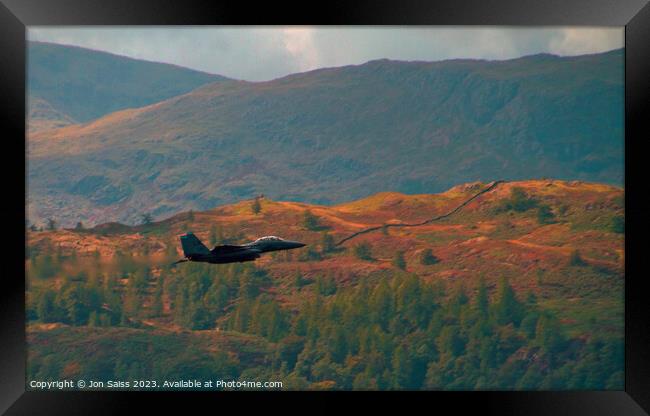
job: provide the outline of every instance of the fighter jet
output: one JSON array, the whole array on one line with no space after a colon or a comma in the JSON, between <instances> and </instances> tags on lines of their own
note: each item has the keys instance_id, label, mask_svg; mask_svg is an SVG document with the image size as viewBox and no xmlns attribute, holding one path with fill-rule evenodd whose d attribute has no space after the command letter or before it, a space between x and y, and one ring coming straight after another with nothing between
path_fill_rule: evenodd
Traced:
<instances>
[{"instance_id":1,"label":"fighter jet","mask_svg":"<svg viewBox=\"0 0 650 416\"><path fill-rule=\"evenodd\" d=\"M213 264L218 264L253 261L258 258L263 253L274 251L299 248L306 245L299 242L287 240L274 236L267 236L259 238L252 242L241 245L217 245L211 251L192 233L190 232L181 236L180 239L185 258L175 262L171 265L189 261L200 262L205 262Z\"/></svg>"}]
</instances>

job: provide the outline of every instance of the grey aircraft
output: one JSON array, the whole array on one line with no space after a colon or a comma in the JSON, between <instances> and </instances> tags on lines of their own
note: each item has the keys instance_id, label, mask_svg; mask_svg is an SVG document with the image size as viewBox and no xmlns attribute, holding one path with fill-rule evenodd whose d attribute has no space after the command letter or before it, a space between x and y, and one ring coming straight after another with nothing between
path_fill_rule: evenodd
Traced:
<instances>
[{"instance_id":1,"label":"grey aircraft","mask_svg":"<svg viewBox=\"0 0 650 416\"><path fill-rule=\"evenodd\" d=\"M303 247L306 245L299 242L287 240L274 236L267 236L259 238L252 242L241 245L217 245L211 251L192 233L190 232L181 236L180 239L185 258L177 261L172 265L188 261L201 262L205 262L213 264L218 264L253 261L258 258L263 253L281 250L288 250Z\"/></svg>"}]
</instances>

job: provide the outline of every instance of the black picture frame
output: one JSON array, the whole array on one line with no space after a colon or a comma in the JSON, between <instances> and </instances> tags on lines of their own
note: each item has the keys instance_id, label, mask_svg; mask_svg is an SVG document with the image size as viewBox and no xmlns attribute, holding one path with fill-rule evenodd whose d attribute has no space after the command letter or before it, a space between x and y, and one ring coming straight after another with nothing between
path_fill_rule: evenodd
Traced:
<instances>
[{"instance_id":1,"label":"black picture frame","mask_svg":"<svg viewBox=\"0 0 650 416\"><path fill-rule=\"evenodd\" d=\"M353 396L375 405L414 408L414 400L426 409L451 409L461 413L469 408L500 414L539 414L642 415L650 411L650 309L645 302L647 295L643 268L644 236L648 233L644 213L645 193L643 176L644 140L648 140L648 109L650 101L650 7L645 0L578 0L556 1L515 0L493 1L448 0L429 3L410 1L359 1L352 3L337 1L315 4L292 5L199 1L139 0L0 0L0 100L3 118L3 188L8 191L0 208L5 241L0 310L0 411L9 414L110 414L128 412L153 404L168 409L190 398L197 407L197 401L236 402L240 411L252 405L272 406L271 402L294 394L266 394L258 400L250 400L247 393L147 393L77 392L25 392L25 289L24 285L25 207L26 188L20 174L26 174L26 158L18 157L25 149L25 26L44 25L217 25L230 24L443 25L481 25L550 26L583 25L625 26L625 201L626 205L625 262L626 272L625 295L625 391L515 392L426 392L420 394L359 394ZM351 398L350 394L320 394L311 394L305 404L311 408L339 410L341 398ZM223 408L212 408L211 413Z\"/></svg>"}]
</instances>

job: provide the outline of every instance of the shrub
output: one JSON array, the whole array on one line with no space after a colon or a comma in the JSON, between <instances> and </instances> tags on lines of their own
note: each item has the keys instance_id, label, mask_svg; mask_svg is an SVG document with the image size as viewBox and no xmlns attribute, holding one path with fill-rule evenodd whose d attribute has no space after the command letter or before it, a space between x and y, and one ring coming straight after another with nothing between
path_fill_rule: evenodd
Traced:
<instances>
[{"instance_id":1,"label":"shrub","mask_svg":"<svg viewBox=\"0 0 650 416\"><path fill-rule=\"evenodd\" d=\"M609 229L612 232L622 234L625 232L625 220L624 216L618 215L612 218L610 222Z\"/></svg>"},{"instance_id":2,"label":"shrub","mask_svg":"<svg viewBox=\"0 0 650 416\"><path fill-rule=\"evenodd\" d=\"M360 243L354 247L354 255L358 258L362 260L372 260L372 256L371 249L370 245L367 243Z\"/></svg>"},{"instance_id":3,"label":"shrub","mask_svg":"<svg viewBox=\"0 0 650 416\"><path fill-rule=\"evenodd\" d=\"M538 223L542 225L549 224L553 223L555 221L553 221L555 217L553 213L548 205L542 205L538 207L537 216Z\"/></svg>"},{"instance_id":4,"label":"shrub","mask_svg":"<svg viewBox=\"0 0 650 416\"><path fill-rule=\"evenodd\" d=\"M308 284L309 284L309 280L303 278L303 276L298 271L294 277L294 286L298 288L302 287Z\"/></svg>"},{"instance_id":5,"label":"shrub","mask_svg":"<svg viewBox=\"0 0 650 416\"><path fill-rule=\"evenodd\" d=\"M321 226L319 222L318 217L313 214L310 210L306 210L303 214L303 220L302 222L305 229L313 231L317 231L321 229Z\"/></svg>"},{"instance_id":6,"label":"shrub","mask_svg":"<svg viewBox=\"0 0 650 416\"><path fill-rule=\"evenodd\" d=\"M538 201L534 199L529 197L522 188L518 187L513 187L509 198L502 201L500 205L498 206L497 211L509 211L524 212L537 206L538 206Z\"/></svg>"},{"instance_id":7,"label":"shrub","mask_svg":"<svg viewBox=\"0 0 650 416\"><path fill-rule=\"evenodd\" d=\"M537 205L537 201L533 199L528 197L525 192L520 187L514 187L511 192L510 204L512 209L518 212L523 212L535 207Z\"/></svg>"},{"instance_id":8,"label":"shrub","mask_svg":"<svg viewBox=\"0 0 650 416\"><path fill-rule=\"evenodd\" d=\"M317 293L323 296L329 296L335 294L337 290L336 283L334 279L330 276L325 277L319 276L316 280L316 289Z\"/></svg>"},{"instance_id":9,"label":"shrub","mask_svg":"<svg viewBox=\"0 0 650 416\"><path fill-rule=\"evenodd\" d=\"M585 261L582 258L578 250L573 250L570 255L569 260L569 265L571 266L575 266L579 267L584 266L586 265Z\"/></svg>"},{"instance_id":10,"label":"shrub","mask_svg":"<svg viewBox=\"0 0 650 416\"><path fill-rule=\"evenodd\" d=\"M433 254L431 249L426 249L424 250L423 250L420 256L420 263L424 265L432 265L438 263L440 260L435 256Z\"/></svg>"},{"instance_id":11,"label":"shrub","mask_svg":"<svg viewBox=\"0 0 650 416\"><path fill-rule=\"evenodd\" d=\"M51 230L50 231L58 229L57 228L57 223L53 218L52 220L51 218L47 220L47 230Z\"/></svg>"}]
</instances>

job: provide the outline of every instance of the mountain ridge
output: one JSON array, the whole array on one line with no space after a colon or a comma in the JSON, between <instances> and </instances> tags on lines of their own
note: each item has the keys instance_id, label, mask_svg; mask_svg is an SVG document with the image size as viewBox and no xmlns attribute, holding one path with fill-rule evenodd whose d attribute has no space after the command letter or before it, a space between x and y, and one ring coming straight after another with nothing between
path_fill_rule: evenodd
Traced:
<instances>
[{"instance_id":1,"label":"mountain ridge","mask_svg":"<svg viewBox=\"0 0 650 416\"><path fill-rule=\"evenodd\" d=\"M189 209L199 210L263 193L275 199L306 201L331 205L381 191L424 193L440 191L457 183L501 178L511 180L550 177L622 184L623 126L622 50L582 57L522 58L508 61L413 63L399 64L380 62L301 73L262 83L239 81L206 84L184 94L145 107L112 114L90 123L37 133L30 139L30 216L36 221L55 216L62 223L120 221L135 222L145 210L158 217ZM64 219L57 207L71 207Z\"/></svg>"},{"instance_id":2,"label":"mountain ridge","mask_svg":"<svg viewBox=\"0 0 650 416\"><path fill-rule=\"evenodd\" d=\"M47 102L56 110L82 123L125 108L141 106L154 103L188 91L208 82L227 82L229 78L187 68L177 65L131 58L126 56L76 46L36 41L28 41L27 86L30 96Z\"/></svg>"}]
</instances>

